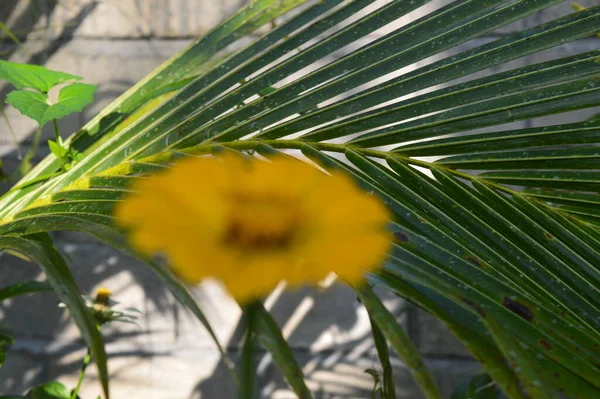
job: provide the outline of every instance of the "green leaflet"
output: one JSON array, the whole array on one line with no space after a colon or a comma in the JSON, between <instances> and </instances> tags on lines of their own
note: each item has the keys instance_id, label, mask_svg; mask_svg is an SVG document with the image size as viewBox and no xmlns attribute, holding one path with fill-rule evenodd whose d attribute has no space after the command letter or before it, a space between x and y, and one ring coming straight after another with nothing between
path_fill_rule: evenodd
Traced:
<instances>
[{"instance_id":1,"label":"green leaflet","mask_svg":"<svg viewBox=\"0 0 600 399\"><path fill-rule=\"evenodd\" d=\"M70 399L70 393L68 389L62 384L58 382L50 382L34 388L28 392L24 399Z\"/></svg>"},{"instance_id":2,"label":"green leaflet","mask_svg":"<svg viewBox=\"0 0 600 399\"><path fill-rule=\"evenodd\" d=\"M81 80L81 77L61 72L48 69L42 66L25 64L21 64L0 60L0 80L6 80L18 89L31 88L46 94L51 88L59 84L74 80Z\"/></svg>"},{"instance_id":3,"label":"green leaflet","mask_svg":"<svg viewBox=\"0 0 600 399\"><path fill-rule=\"evenodd\" d=\"M88 84L79 83L75 83L64 87L60 90L57 102L50 105L47 94L41 92L37 92L26 90L19 90L13 91L7 95L6 101L25 115L37 121L42 128L50 120L59 119L72 113L82 111L84 107L93 101L93 96L96 90L96 86Z\"/></svg>"},{"instance_id":4,"label":"green leaflet","mask_svg":"<svg viewBox=\"0 0 600 399\"><path fill-rule=\"evenodd\" d=\"M413 377L419 385L426 398L431 399L436 399L441 397L436 384L418 352L403 329L396 321L394 317L385 307L371 289L367 285L360 287L355 287L361 300L369 312L369 315L383 334L390 342L392 346L410 370ZM384 364L386 360L380 358L386 352L378 348L380 359ZM385 388L389 395L394 390L390 388ZM386 380L391 380L389 375Z\"/></svg>"},{"instance_id":5,"label":"green leaflet","mask_svg":"<svg viewBox=\"0 0 600 399\"><path fill-rule=\"evenodd\" d=\"M312 396L304 381L304 375L301 368L297 363L295 359L292 351L283 337L281 331L272 317L262 304L258 304L254 314L255 320L255 330L257 339L264 348L271 353L274 361L296 394L301 399L312 399Z\"/></svg>"},{"instance_id":6,"label":"green leaflet","mask_svg":"<svg viewBox=\"0 0 600 399\"><path fill-rule=\"evenodd\" d=\"M0 289L0 301L9 298L16 296L39 292L52 292L52 286L46 282L34 281L25 281L6 287Z\"/></svg>"}]
</instances>

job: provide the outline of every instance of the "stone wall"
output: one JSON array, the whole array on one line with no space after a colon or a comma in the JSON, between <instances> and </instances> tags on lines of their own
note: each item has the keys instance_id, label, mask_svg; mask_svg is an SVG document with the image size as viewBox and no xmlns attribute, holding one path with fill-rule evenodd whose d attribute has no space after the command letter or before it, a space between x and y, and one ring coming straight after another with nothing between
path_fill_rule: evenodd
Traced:
<instances>
[{"instance_id":1,"label":"stone wall","mask_svg":"<svg viewBox=\"0 0 600 399\"><path fill-rule=\"evenodd\" d=\"M0 20L8 24L25 41L25 46L17 46L5 38L0 41L0 55L15 61L43 63L51 68L83 76L85 82L98 84L97 103L61 122L61 131L75 131L105 105L170 56L180 50L195 36L205 32L244 4L246 0L106 0L99 2L79 0L1 0ZM113 398L235 398L234 385L207 333L197 321L174 301L161 282L147 267L84 236L72 233L55 233L54 238L69 261L77 281L84 292L92 292L101 285L112 289L115 300L143 311L137 325L111 325L105 332L109 355ZM302 365L316 398L369 398L373 379L363 371L378 364L366 313L350 289L335 285L322 291L308 289L271 295L267 302ZM0 306L0 319L14 327L17 341L0 372L0 394L20 393L35 384L57 378L69 386L74 386L85 349L75 327L53 294L37 294L3 302ZM480 370L460 343L436 319L388 294L383 294L386 303L397 315L426 359L446 398L457 381ZM242 333L239 323L240 309L216 285L207 283L194 291L231 358L236 359ZM0 119L0 151L6 172L14 170L19 157L31 144L36 125L8 107L6 113L16 137L12 138L6 122ZM269 357L261 353L258 360L262 394L264 398L293 398ZM0 260L0 286L23 280L42 277L36 265L2 254ZM464 46L473 46L571 12L569 3L563 3ZM600 41L591 38L503 65L501 69L509 69L549 58L598 48ZM421 397L407 370L398 360L394 360L399 399ZM80 395L85 398L96 398L99 390L91 370ZM517 127L532 126L543 122L536 120L511 125ZM47 152L42 144L36 160ZM42 135L48 139L53 133L46 128ZM0 94L3 98L8 88L0 86ZM581 4L590 5L598 3L590 0Z\"/></svg>"}]
</instances>

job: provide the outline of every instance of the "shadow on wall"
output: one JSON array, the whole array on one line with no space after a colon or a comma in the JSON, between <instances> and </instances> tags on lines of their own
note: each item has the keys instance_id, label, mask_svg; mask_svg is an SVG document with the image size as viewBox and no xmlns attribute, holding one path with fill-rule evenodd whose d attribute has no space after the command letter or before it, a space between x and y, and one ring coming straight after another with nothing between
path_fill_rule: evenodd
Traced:
<instances>
[{"instance_id":1,"label":"shadow on wall","mask_svg":"<svg viewBox=\"0 0 600 399\"><path fill-rule=\"evenodd\" d=\"M57 7L58 1L37 0L29 2L27 6L23 8L23 1L19 0L3 0L2 8L0 10L0 21L14 21L9 27L21 41L26 40L27 34L39 25L42 19L48 20L53 11ZM78 11L74 17L69 20L64 22L62 32L56 37L49 41L43 43L41 47L34 52L29 54L19 62L44 65L49 59L73 38L74 34L77 29L85 19L97 6L96 0L83 5ZM1 59L8 59L21 47L13 43L8 50L2 54ZM13 88L5 84L0 90L0 98L3 103L6 96ZM0 44L0 46L9 40L5 38Z\"/></svg>"},{"instance_id":2,"label":"shadow on wall","mask_svg":"<svg viewBox=\"0 0 600 399\"><path fill-rule=\"evenodd\" d=\"M152 392L158 395L171 391L176 397L209 398L233 398L237 396L233 379L225 367L206 358L218 359L218 354L200 324L189 317L173 299L150 269L103 246L69 234L72 242L67 244L66 234L62 233L54 237L67 258L81 290L88 293L105 283L113 290L115 300L123 302L123 306L135 306L143 312L136 326L113 324L104 330L109 354L109 365L114 394L119 397L135 387L153 387L140 393L140 398ZM360 306L353 292L344 286L336 285L323 292L307 289L286 293L272 303L271 312L288 334L288 339L305 372L316 398L367 398L373 381L364 371L378 363L366 320L357 318ZM1 304L2 322L12 326L17 338L16 346L8 352L7 361L0 371L0 394L17 394L36 384L57 379L70 386L79 370L84 350L83 343L65 311L58 307L58 299L53 294L45 293L16 298ZM261 398L290 398L287 385L265 353L256 358L260 380ZM0 256L3 266L3 285L41 277L37 266L4 254ZM227 344L228 354L236 361L244 326L235 321L229 325L214 323L218 330L234 330ZM88 378L84 385L86 395L99 389L94 378ZM413 386L407 373L400 372L400 386ZM185 364L185 372L167 369L176 364ZM201 298L200 305L211 314L211 304ZM227 306L217 305L216 312L232 310ZM73 244L75 238L82 240ZM195 385L201 375L202 380Z\"/></svg>"},{"instance_id":3,"label":"shadow on wall","mask_svg":"<svg viewBox=\"0 0 600 399\"><path fill-rule=\"evenodd\" d=\"M294 355L304 372L307 384L315 399L338 398L370 398L373 383L372 377L365 373L365 369L374 368L379 362L371 336L370 326L366 314L360 311L362 307L351 289L337 284L322 292L306 289L284 293L271 307L270 311L278 322L294 351ZM296 398L274 363L271 354L260 351L255 358L255 364L258 374L258 398ZM234 383L223 384L223 381L231 381L230 373L222 361L211 376L199 382L190 398L235 398L238 394ZM230 353L233 361L239 364L242 338L244 333L244 324L238 323L230 341L230 349L234 343L237 351ZM399 367L395 375L397 384L401 388L400 397L420 397L402 395L402 389L416 393L415 387L409 376Z\"/></svg>"}]
</instances>

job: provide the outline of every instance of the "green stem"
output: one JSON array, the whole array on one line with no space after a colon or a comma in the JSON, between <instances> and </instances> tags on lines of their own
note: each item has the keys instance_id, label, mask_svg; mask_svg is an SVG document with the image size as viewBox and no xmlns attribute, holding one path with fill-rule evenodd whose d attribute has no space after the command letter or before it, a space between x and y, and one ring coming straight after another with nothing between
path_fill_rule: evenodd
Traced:
<instances>
[{"instance_id":1,"label":"green stem","mask_svg":"<svg viewBox=\"0 0 600 399\"><path fill-rule=\"evenodd\" d=\"M71 394L71 399L77 399L78 395L78 393L82 384L85 374L86 369L89 364L91 360L91 353L89 347L87 350L86 356L84 357L82 365L80 371L78 381L76 386L73 390Z\"/></svg>"},{"instance_id":2,"label":"green stem","mask_svg":"<svg viewBox=\"0 0 600 399\"><path fill-rule=\"evenodd\" d=\"M305 146L309 146L322 151L327 151L340 153L344 153L349 150L357 152L365 156L382 159L392 158L399 161L428 169L437 169L442 170L457 177L472 181L476 180L481 182L482 178L429 162L390 152L359 147L349 144L344 143L340 144L319 142L308 142L300 140L257 140L249 139L247 140L202 144L194 147L178 150L178 152L193 154L199 154L210 153L214 148L223 147L240 150L255 150L262 145L265 145L280 149L301 149ZM517 191L493 182L485 180L487 185L503 192L513 195L521 195Z\"/></svg>"},{"instance_id":3,"label":"green stem","mask_svg":"<svg viewBox=\"0 0 600 399\"><path fill-rule=\"evenodd\" d=\"M377 296L368 285L364 284L354 287L363 303L369 312L369 315L394 348L401 359L406 365L427 399L441 399L442 397L433 378L425 364L421 356L402 327L399 326L396 319L385 307Z\"/></svg>"},{"instance_id":4,"label":"green stem","mask_svg":"<svg viewBox=\"0 0 600 399\"><path fill-rule=\"evenodd\" d=\"M56 119L53 119L53 124L55 135L55 139L57 143L60 143L61 137L57 121Z\"/></svg>"},{"instance_id":5,"label":"green stem","mask_svg":"<svg viewBox=\"0 0 600 399\"><path fill-rule=\"evenodd\" d=\"M57 144L62 148L62 144L61 137L57 121L56 119L53 119L53 124L55 135L55 140ZM56 154L60 164L61 170L63 170L64 164L62 154Z\"/></svg>"},{"instance_id":6,"label":"green stem","mask_svg":"<svg viewBox=\"0 0 600 399\"><path fill-rule=\"evenodd\" d=\"M256 372L253 361L255 350L255 336L257 310L261 303L255 302L244 307L244 314L246 321L246 332L242 355L242 381L240 393L240 399L253 399L256 387Z\"/></svg>"}]
</instances>

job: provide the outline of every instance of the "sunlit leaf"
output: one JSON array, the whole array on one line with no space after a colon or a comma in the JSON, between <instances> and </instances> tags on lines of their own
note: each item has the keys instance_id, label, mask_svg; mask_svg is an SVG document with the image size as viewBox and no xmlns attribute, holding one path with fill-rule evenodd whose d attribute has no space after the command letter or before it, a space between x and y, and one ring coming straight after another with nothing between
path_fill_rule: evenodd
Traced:
<instances>
[{"instance_id":1,"label":"sunlit leaf","mask_svg":"<svg viewBox=\"0 0 600 399\"><path fill-rule=\"evenodd\" d=\"M18 89L30 88L46 93L53 87L59 84L70 81L81 80L81 77L57 71L54 71L42 66L16 63L0 60L0 80L6 80Z\"/></svg>"},{"instance_id":2,"label":"sunlit leaf","mask_svg":"<svg viewBox=\"0 0 600 399\"><path fill-rule=\"evenodd\" d=\"M69 390L62 384L60 382L54 381L36 387L30 390L25 397L25 399L70 399L71 396Z\"/></svg>"},{"instance_id":3,"label":"sunlit leaf","mask_svg":"<svg viewBox=\"0 0 600 399\"><path fill-rule=\"evenodd\" d=\"M41 127L53 119L59 119L73 113L82 111L84 107L93 101L96 86L82 83L76 83L63 87L60 91L56 103L50 103L47 94L23 89L10 92L7 96L6 101L23 114L37 121Z\"/></svg>"}]
</instances>

